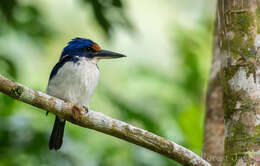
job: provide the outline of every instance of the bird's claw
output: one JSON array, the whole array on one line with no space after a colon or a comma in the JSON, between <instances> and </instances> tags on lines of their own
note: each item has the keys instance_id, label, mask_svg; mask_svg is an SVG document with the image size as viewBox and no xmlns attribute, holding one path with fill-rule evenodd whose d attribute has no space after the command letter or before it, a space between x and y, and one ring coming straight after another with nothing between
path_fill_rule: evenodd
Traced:
<instances>
[{"instance_id":1,"label":"bird's claw","mask_svg":"<svg viewBox=\"0 0 260 166\"><path fill-rule=\"evenodd\" d=\"M89 107L83 106L85 113L88 113L89 109L87 108Z\"/></svg>"},{"instance_id":2,"label":"bird's claw","mask_svg":"<svg viewBox=\"0 0 260 166\"><path fill-rule=\"evenodd\" d=\"M83 106L84 110L83 110L79 107L76 105L75 104L72 108L72 115L74 119L79 119L81 115L86 114L84 113L88 113L88 108L85 106Z\"/></svg>"}]
</instances>

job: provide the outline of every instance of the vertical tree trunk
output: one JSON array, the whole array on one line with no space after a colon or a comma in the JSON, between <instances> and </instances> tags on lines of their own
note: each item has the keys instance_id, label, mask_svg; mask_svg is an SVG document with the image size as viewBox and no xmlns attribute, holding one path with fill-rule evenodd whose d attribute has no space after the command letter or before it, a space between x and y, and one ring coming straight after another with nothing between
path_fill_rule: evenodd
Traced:
<instances>
[{"instance_id":1,"label":"vertical tree trunk","mask_svg":"<svg viewBox=\"0 0 260 166\"><path fill-rule=\"evenodd\" d=\"M219 166L222 164L222 160L224 151L224 117L223 102L222 97L223 99L223 93L221 84L220 79L221 60L219 42L219 35L220 29L219 31L218 19L215 24L214 44L214 48L213 57L210 75L207 95L206 102L206 112L204 132L203 156L203 158L214 166Z\"/></svg>"},{"instance_id":2,"label":"vertical tree trunk","mask_svg":"<svg viewBox=\"0 0 260 166\"><path fill-rule=\"evenodd\" d=\"M255 165L259 164L260 150L260 68L259 64L260 48L260 35L257 34L257 15L259 14L259 10L257 7L257 0L219 0L218 6L220 35L219 36L220 42L219 42L221 58L221 80L223 91L224 119L225 119L225 143L223 163L224 166L228 165Z\"/></svg>"}]
</instances>

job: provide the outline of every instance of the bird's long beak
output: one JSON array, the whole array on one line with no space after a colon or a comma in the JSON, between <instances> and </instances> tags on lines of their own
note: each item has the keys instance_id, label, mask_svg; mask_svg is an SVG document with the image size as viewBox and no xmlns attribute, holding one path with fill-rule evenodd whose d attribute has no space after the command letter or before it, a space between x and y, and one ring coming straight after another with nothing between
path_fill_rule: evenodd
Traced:
<instances>
[{"instance_id":1,"label":"bird's long beak","mask_svg":"<svg viewBox=\"0 0 260 166\"><path fill-rule=\"evenodd\" d=\"M105 50L101 50L99 51L98 51L94 53L93 52L93 56L98 58L101 59L108 59L117 58L126 57L125 55L118 53L113 52L111 51Z\"/></svg>"}]
</instances>

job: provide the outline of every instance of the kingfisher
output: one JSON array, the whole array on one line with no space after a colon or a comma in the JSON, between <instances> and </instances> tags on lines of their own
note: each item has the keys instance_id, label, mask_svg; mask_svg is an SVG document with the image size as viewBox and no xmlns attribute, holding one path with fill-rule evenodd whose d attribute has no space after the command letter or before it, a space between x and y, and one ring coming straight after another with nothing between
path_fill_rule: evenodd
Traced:
<instances>
[{"instance_id":1,"label":"kingfisher","mask_svg":"<svg viewBox=\"0 0 260 166\"><path fill-rule=\"evenodd\" d=\"M125 55L118 53L102 49L98 44L89 39L81 38L78 37L71 40L63 50L60 57L58 63L54 67L51 72L47 88L47 94L51 95L66 101L82 106L87 113L88 109L88 105L93 93L97 86L99 78L99 69L97 64L100 59L108 59L125 57ZM61 148L63 141L64 130L66 121L60 117L56 116L52 132L49 141L49 149L52 150L52 149L57 150Z\"/></svg>"}]
</instances>

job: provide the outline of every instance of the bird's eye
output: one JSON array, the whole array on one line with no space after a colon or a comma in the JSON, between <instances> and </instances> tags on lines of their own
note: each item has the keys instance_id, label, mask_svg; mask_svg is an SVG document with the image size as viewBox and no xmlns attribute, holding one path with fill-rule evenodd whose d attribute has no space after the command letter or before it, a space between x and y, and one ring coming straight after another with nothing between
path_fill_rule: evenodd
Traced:
<instances>
[{"instance_id":1,"label":"bird's eye","mask_svg":"<svg viewBox=\"0 0 260 166\"><path fill-rule=\"evenodd\" d=\"M92 52L93 50L93 49L89 47L85 47L84 49L89 52Z\"/></svg>"}]
</instances>

